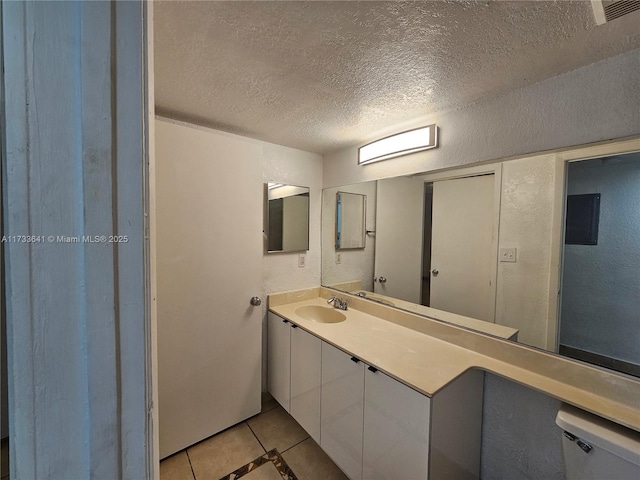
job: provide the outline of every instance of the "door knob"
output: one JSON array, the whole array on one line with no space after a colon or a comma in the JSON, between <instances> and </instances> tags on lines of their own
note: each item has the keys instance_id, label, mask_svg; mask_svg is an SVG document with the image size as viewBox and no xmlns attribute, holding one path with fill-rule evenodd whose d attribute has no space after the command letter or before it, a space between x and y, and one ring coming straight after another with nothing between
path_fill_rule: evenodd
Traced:
<instances>
[{"instance_id":1,"label":"door knob","mask_svg":"<svg viewBox=\"0 0 640 480\"><path fill-rule=\"evenodd\" d=\"M432 272L433 276L437 276L439 273L440 272L436 269L433 269Z\"/></svg>"},{"instance_id":2,"label":"door knob","mask_svg":"<svg viewBox=\"0 0 640 480\"><path fill-rule=\"evenodd\" d=\"M386 283L387 279L385 277L381 276L380 276L378 280L379 282L379 283L383 284Z\"/></svg>"},{"instance_id":3,"label":"door knob","mask_svg":"<svg viewBox=\"0 0 640 480\"><path fill-rule=\"evenodd\" d=\"M250 299L250 304L253 306L257 306L261 305L261 300L259 297L255 296Z\"/></svg>"}]
</instances>

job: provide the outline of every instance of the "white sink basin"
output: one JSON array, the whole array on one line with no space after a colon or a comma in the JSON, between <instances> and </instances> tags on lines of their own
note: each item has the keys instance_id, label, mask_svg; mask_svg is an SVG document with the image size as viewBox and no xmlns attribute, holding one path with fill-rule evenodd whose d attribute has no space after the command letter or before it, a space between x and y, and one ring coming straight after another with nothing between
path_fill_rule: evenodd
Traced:
<instances>
[{"instance_id":1,"label":"white sink basin","mask_svg":"<svg viewBox=\"0 0 640 480\"><path fill-rule=\"evenodd\" d=\"M300 307L295 310L296 314L305 319L321 323L338 323L346 320L346 315L340 311L332 307L327 307L315 305L309 305Z\"/></svg>"}]
</instances>

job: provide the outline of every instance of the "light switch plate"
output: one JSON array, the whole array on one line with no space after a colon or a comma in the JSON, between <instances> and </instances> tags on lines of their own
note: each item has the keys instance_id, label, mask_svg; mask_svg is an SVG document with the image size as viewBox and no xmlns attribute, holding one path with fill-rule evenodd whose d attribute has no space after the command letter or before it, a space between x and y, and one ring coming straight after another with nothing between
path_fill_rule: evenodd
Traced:
<instances>
[{"instance_id":1,"label":"light switch plate","mask_svg":"<svg viewBox=\"0 0 640 480\"><path fill-rule=\"evenodd\" d=\"M518 248L515 247L511 248L500 248L499 254L500 260L500 262L517 262L517 249Z\"/></svg>"},{"instance_id":2,"label":"light switch plate","mask_svg":"<svg viewBox=\"0 0 640 480\"><path fill-rule=\"evenodd\" d=\"M335 260L335 264L341 264L341 253L336 253Z\"/></svg>"},{"instance_id":3,"label":"light switch plate","mask_svg":"<svg viewBox=\"0 0 640 480\"><path fill-rule=\"evenodd\" d=\"M306 265L306 255L304 254L299 254L298 261L298 267L300 268L304 268Z\"/></svg>"}]
</instances>

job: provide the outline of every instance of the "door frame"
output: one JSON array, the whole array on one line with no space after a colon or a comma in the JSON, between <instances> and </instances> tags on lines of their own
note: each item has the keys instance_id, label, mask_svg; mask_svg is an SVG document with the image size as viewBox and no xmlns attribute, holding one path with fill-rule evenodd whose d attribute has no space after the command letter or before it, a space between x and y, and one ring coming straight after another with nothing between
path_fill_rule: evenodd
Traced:
<instances>
[{"instance_id":1,"label":"door frame","mask_svg":"<svg viewBox=\"0 0 640 480\"><path fill-rule=\"evenodd\" d=\"M562 293L561 289L563 277L563 262L567 181L568 164L574 162L595 159L609 156L636 153L640 153L640 136L631 138L620 139L583 146L573 147L555 152L555 171L554 206L551 245L551 272L549 282L550 301L552 292L556 292L556 302L549 301L547 339L547 348L557 353L559 349Z\"/></svg>"},{"instance_id":2,"label":"door frame","mask_svg":"<svg viewBox=\"0 0 640 480\"><path fill-rule=\"evenodd\" d=\"M459 168L431 173L414 175L412 177L423 179L423 183L434 183L439 181L450 180L487 175L494 175L493 216L494 226L492 236L492 243L491 250L494 255L495 259L491 273L491 322L495 324L497 289L498 253L500 226L500 216L502 185L502 163L491 163Z\"/></svg>"},{"instance_id":3,"label":"door frame","mask_svg":"<svg viewBox=\"0 0 640 480\"><path fill-rule=\"evenodd\" d=\"M99 306L101 312L115 310L108 302L113 298L118 317L136 321L120 322L115 350L109 353L110 345L101 346L98 353L88 355L73 366L86 368L92 362L92 373L110 371L104 358L118 358L118 370L117 389L103 388L110 398L86 395L90 400L118 403L118 419L102 411L81 415L67 408L58 412L61 417L108 427L115 442L102 446L100 468L118 468L124 478L139 477L159 479L157 411L157 377L155 283L155 227L153 41L153 2L142 1L125 4L113 2L105 7L82 6L74 28L82 23L88 40L75 44L77 59L82 55L93 56L110 38L109 51L112 55L111 81L121 86L112 91L111 121L119 136L111 146L114 152L111 170L96 161L96 172L109 172L115 186L110 203L100 200L93 201L85 213L89 216L109 208L120 216L119 233L135 230L136 241L120 250L117 260L117 292ZM26 430L36 422L28 409L34 406L36 376L31 365L16 365L12 358L7 362L10 395L17 396L26 415L18 415L11 404L16 398L10 398L9 429L11 470L15 473L17 464L23 468L22 474L28 476L40 466L47 467L49 458L41 459L43 448L36 448L33 429ZM17 3L0 5L0 24L10 6L15 32L11 61L25 66L11 80L13 89L20 91L17 84L25 84L24 93L35 88L31 80L33 69L26 69L34 41L31 30L38 12ZM12 173L13 187L0 189L3 207L2 227L4 232L8 216L24 209L22 203L41 186L28 184L27 162L13 161L21 167ZM14 121L10 139L15 144L31 141L31 150L49 146L55 139L48 138L49 144L30 131L27 111L13 105L12 113L21 112ZM29 305L39 299L30 286L16 293L11 307L3 300L0 308L7 308L7 317L21 318ZM35 335L24 329L18 332L8 331L7 340L15 343L11 347L24 358L32 351ZM14 262L14 277L23 285L35 269L31 262ZM0 139L3 186L7 187L6 150L8 133L3 130ZM79 72L86 85L92 85L92 79L108 78L95 66ZM88 127L98 138L97 115L88 114L89 121L76 124L82 133ZM30 235L55 233L32 231L24 227L26 220L20 219L18 233ZM4 34L0 26L0 63L6 64ZM77 463L89 464L89 448L76 454ZM110 17L99 20L94 8L110 8ZM97 285L102 274L92 267L88 275ZM99 84L85 95L93 101L101 92ZM4 125L7 105L0 104L0 123ZM7 78L2 71L0 79L3 100ZM49 420L43 417L38 424L41 429L49 428ZM7 259L12 255L22 261L15 253L6 251L3 244L2 255ZM103 380L99 375L93 375L96 386ZM66 172L52 172L52 178ZM18 151L19 160L26 152ZM17 102L28 105L21 97Z\"/></svg>"},{"instance_id":4,"label":"door frame","mask_svg":"<svg viewBox=\"0 0 640 480\"><path fill-rule=\"evenodd\" d=\"M144 202L147 209L148 219L148 239L145 246L145 287L147 291L145 297L145 317L146 329L145 348L147 361L145 374L150 395L151 407L146 426L149 443L147 447L147 460L148 470L154 480L160 480L160 455L158 401L159 397L158 384L158 339L157 316L157 275L156 260L157 256L156 233L156 170L155 99L154 34L154 2L145 1L144 6L146 15L144 19L145 39L144 37L145 50L144 55L146 84L145 101L145 126L147 154L147 164L145 170L146 178L144 194Z\"/></svg>"}]
</instances>

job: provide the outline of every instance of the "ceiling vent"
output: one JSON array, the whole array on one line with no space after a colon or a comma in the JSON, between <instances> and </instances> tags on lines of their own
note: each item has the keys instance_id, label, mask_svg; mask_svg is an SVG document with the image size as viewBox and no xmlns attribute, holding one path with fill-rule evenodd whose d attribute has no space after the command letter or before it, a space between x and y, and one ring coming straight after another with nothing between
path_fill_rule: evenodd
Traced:
<instances>
[{"instance_id":1,"label":"ceiling vent","mask_svg":"<svg viewBox=\"0 0 640 480\"><path fill-rule=\"evenodd\" d=\"M591 0L592 5L596 22L599 26L603 24L632 12L640 10L640 0Z\"/></svg>"}]
</instances>

